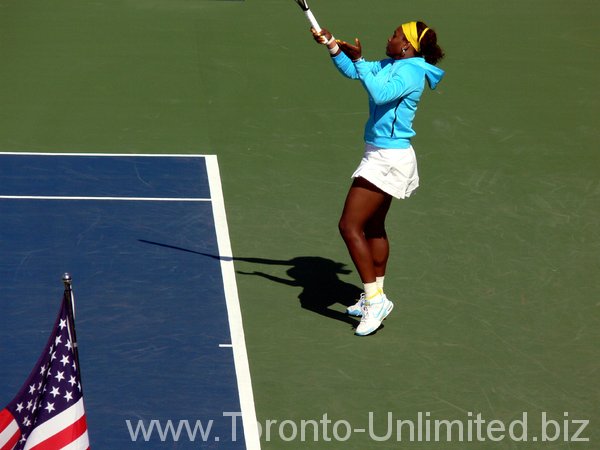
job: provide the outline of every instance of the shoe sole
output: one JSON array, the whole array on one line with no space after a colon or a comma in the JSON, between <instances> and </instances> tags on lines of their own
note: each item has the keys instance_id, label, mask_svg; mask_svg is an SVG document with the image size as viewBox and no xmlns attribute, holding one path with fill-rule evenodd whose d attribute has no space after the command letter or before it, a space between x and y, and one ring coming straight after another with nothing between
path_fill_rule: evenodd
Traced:
<instances>
[{"instance_id":1,"label":"shoe sole","mask_svg":"<svg viewBox=\"0 0 600 450\"><path fill-rule=\"evenodd\" d=\"M386 319L387 317L392 311L394 307L394 305L392 301L389 301L390 304L383 317L382 321Z\"/></svg>"}]
</instances>

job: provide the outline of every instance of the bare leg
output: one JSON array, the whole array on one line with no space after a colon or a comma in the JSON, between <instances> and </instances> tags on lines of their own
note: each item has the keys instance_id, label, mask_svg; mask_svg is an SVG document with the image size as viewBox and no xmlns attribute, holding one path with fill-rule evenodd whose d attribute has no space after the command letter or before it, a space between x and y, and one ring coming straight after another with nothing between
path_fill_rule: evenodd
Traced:
<instances>
[{"instance_id":1,"label":"bare leg","mask_svg":"<svg viewBox=\"0 0 600 450\"><path fill-rule=\"evenodd\" d=\"M385 219L391 203L392 198L389 195L386 200L367 223L364 231L367 242L370 248L376 277L381 277L385 275L387 262L389 255L389 243L385 227Z\"/></svg>"},{"instance_id":2,"label":"bare leg","mask_svg":"<svg viewBox=\"0 0 600 450\"><path fill-rule=\"evenodd\" d=\"M339 224L339 228L355 266L363 283L370 283L385 270L389 249L383 225L392 197L363 178L355 178L347 196L342 215Z\"/></svg>"}]
</instances>

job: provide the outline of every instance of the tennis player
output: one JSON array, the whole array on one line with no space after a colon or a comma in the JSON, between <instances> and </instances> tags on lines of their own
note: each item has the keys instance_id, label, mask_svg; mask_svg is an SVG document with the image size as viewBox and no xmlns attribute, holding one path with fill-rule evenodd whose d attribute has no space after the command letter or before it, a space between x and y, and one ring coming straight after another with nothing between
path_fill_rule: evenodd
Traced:
<instances>
[{"instance_id":1,"label":"tennis player","mask_svg":"<svg viewBox=\"0 0 600 450\"><path fill-rule=\"evenodd\" d=\"M384 293L383 287L389 251L389 244L385 228L385 220L393 197L403 199L409 197L419 184L416 156L410 141L415 134L412 125L420 98L427 83L433 90L444 76L444 71L434 66L443 58L444 54L438 43L435 31L422 22L414 21L400 25L388 40L386 51L388 58L378 61L364 61L360 41L356 39L354 45L334 38L328 30L323 29L319 32L311 28L314 39L327 47L336 68L347 78L359 80L369 96L369 116L364 129L365 151L358 167L352 176L353 180L347 196L339 224L339 230L364 286L364 294L357 304L347 308L348 315L363 316L355 332L361 336L373 333L392 310L394 305Z\"/></svg>"}]
</instances>

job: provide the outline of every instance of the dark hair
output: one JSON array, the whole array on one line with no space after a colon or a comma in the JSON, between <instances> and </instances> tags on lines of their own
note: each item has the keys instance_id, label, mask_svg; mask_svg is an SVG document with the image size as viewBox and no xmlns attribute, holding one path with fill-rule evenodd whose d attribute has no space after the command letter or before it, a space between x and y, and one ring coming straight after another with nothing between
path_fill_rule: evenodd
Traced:
<instances>
[{"instance_id":1,"label":"dark hair","mask_svg":"<svg viewBox=\"0 0 600 450\"><path fill-rule=\"evenodd\" d=\"M420 48L421 46L420 54L424 57L425 61L431 64L436 65L445 55L443 51L437 43L437 36L435 31L431 27L423 36L420 42ZM417 24L417 32L419 36L428 26L424 23L419 21Z\"/></svg>"}]
</instances>

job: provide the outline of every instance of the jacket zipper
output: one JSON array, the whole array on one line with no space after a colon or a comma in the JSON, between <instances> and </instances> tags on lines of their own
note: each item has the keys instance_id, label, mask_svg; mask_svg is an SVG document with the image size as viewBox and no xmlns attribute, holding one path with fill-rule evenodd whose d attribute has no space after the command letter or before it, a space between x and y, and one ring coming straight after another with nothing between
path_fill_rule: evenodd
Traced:
<instances>
[{"instance_id":1,"label":"jacket zipper","mask_svg":"<svg viewBox=\"0 0 600 450\"><path fill-rule=\"evenodd\" d=\"M391 138L394 136L394 129L397 118L397 110L401 102L401 100L399 100L394 110L394 119L392 123L390 139Z\"/></svg>"}]
</instances>

